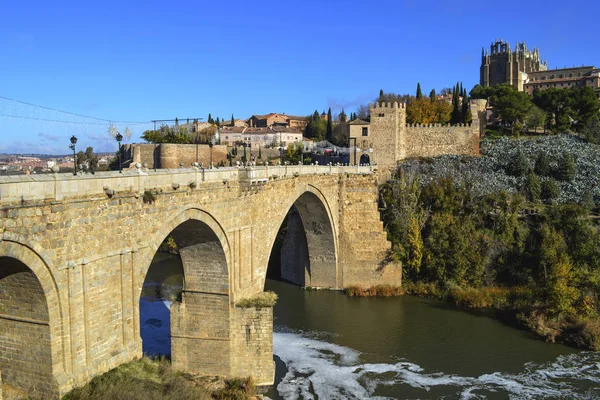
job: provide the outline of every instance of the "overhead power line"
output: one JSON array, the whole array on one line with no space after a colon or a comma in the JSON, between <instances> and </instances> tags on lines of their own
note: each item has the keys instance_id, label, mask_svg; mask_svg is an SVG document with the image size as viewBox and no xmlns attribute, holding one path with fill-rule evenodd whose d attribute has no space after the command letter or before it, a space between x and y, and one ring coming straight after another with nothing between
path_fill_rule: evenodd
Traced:
<instances>
[{"instance_id":1,"label":"overhead power line","mask_svg":"<svg viewBox=\"0 0 600 400\"><path fill-rule=\"evenodd\" d=\"M51 111L79 117L84 118L111 123L126 124L145 124L149 122L135 121L117 121L113 120L94 117L75 113L44 106L34 104L10 98L4 96L0 96L0 99L2 99L33 107L35 107ZM71 121L55 121L58 122L73 122ZM23 117L26 119L38 119L36 118L27 118ZM42 118L38 120L43 120Z\"/></svg>"},{"instance_id":2,"label":"overhead power line","mask_svg":"<svg viewBox=\"0 0 600 400\"><path fill-rule=\"evenodd\" d=\"M110 122L116 123L123 124L123 123L131 125L147 125L152 122L127 122L117 121L95 122L71 121L65 120L61 120L42 118L23 116L4 114L0 113L0 117L6 117L22 119L43 121L48 122L64 123L68 123L84 125L93 125L106 126Z\"/></svg>"}]
</instances>

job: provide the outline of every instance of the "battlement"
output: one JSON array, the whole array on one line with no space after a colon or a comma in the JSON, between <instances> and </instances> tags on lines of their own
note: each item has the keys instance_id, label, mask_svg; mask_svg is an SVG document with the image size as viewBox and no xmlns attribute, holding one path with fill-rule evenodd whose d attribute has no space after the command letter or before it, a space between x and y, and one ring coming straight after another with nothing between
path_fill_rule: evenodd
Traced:
<instances>
[{"instance_id":1,"label":"battlement","mask_svg":"<svg viewBox=\"0 0 600 400\"><path fill-rule=\"evenodd\" d=\"M383 109L381 110L387 109L391 110L396 109L405 109L407 104L403 103L393 102L394 103L388 102L374 102L376 103L370 105L370 109Z\"/></svg>"},{"instance_id":2,"label":"battlement","mask_svg":"<svg viewBox=\"0 0 600 400\"><path fill-rule=\"evenodd\" d=\"M457 128L470 127L474 124L470 123L463 123L448 125L439 123L431 124L406 123L404 127L413 128L437 128L441 127L450 129L451 128Z\"/></svg>"}]
</instances>

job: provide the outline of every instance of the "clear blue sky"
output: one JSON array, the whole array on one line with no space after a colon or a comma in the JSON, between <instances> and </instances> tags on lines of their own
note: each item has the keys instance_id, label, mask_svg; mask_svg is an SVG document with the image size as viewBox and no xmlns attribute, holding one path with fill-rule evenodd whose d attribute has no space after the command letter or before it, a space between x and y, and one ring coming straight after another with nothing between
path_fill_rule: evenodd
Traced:
<instances>
[{"instance_id":1,"label":"clear blue sky","mask_svg":"<svg viewBox=\"0 0 600 400\"><path fill-rule=\"evenodd\" d=\"M594 1L446 1L238 1L50 1L3 1L0 13L0 96L108 120L135 121L203 116L247 118L251 115L272 112L305 115L331 107L334 114L344 108L348 113L377 96L380 88L387 92L412 93L420 81L424 93L450 86L460 79L468 89L478 82L481 48L497 38L508 39L513 47L519 39L538 47L551 68L585 64L600 66L598 49L600 2ZM92 146L98 151L116 150L116 144L109 139L105 125L88 125L80 122L105 122L80 118L0 99L0 114L74 122L64 123L0 116L0 152L23 152L68 153L68 139L73 133L79 138L78 147ZM148 125L131 125L133 143Z\"/></svg>"}]
</instances>

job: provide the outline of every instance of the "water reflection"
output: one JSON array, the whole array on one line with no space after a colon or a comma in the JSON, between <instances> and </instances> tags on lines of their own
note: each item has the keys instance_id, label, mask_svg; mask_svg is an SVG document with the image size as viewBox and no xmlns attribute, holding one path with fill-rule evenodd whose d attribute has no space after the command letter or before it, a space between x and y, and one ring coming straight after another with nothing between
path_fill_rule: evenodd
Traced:
<instances>
[{"instance_id":1,"label":"water reflection","mask_svg":"<svg viewBox=\"0 0 600 400\"><path fill-rule=\"evenodd\" d=\"M143 354L156 356L158 355L171 356L170 326L170 305L177 300L183 290L183 267L179 256L165 253L157 253L149 269L142 287L142 292L140 300L140 333L142 340Z\"/></svg>"}]
</instances>

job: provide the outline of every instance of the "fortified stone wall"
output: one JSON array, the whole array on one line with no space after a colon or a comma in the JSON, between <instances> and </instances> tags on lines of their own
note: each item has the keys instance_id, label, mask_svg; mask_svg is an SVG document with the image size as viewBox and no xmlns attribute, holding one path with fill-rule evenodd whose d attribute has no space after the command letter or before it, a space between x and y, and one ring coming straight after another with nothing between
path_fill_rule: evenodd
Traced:
<instances>
[{"instance_id":1,"label":"fortified stone wall","mask_svg":"<svg viewBox=\"0 0 600 400\"><path fill-rule=\"evenodd\" d=\"M35 274L46 298L50 344L42 347L50 356L51 384L61 395L73 387L85 384L93 377L141 355L139 300L146 273L160 243L173 232L177 241L177 228L192 220L205 225L211 234L200 233L186 236L202 237L203 251L216 255L205 243L219 244L223 259L219 271L204 275L197 268L207 271L193 255L183 259L186 283L181 303L173 304L172 345L174 363L186 370L222 372L227 375L256 375L257 381L266 382L273 378L272 353L253 358L260 350L270 348L269 311L240 311L234 305L241 299L263 291L269 255L279 229L292 204L305 204L308 211L321 213L306 220L316 239L319 232L331 231L332 241L328 248L312 247L324 253L310 256L322 260L332 287L341 288L351 284L401 283L400 265L386 262L385 256L390 247L377 210L377 178L368 167L282 166L265 168L203 170L179 168L175 170L136 170L79 175L60 174L41 176L0 177L0 256L20 261ZM154 192L155 201L144 202L146 191ZM0 335L0 347L6 347L6 335ZM217 362L215 354L225 355L223 363ZM8 369L13 370L16 364L9 362ZM250 327L249 343L246 326Z\"/></svg>"},{"instance_id":2,"label":"fortified stone wall","mask_svg":"<svg viewBox=\"0 0 600 400\"><path fill-rule=\"evenodd\" d=\"M451 154L470 155L479 154L479 135L477 127L472 124L460 124L457 126L442 126L439 124L419 125L413 126L409 124L405 129L406 135L406 158L419 157L432 157L444 154Z\"/></svg>"},{"instance_id":3,"label":"fortified stone wall","mask_svg":"<svg viewBox=\"0 0 600 400\"><path fill-rule=\"evenodd\" d=\"M443 126L439 124L421 125L414 125L406 124L406 110L404 104L376 103L370 107L371 120L369 130L368 140L373 143L373 160L376 164L385 168L394 168L399 160L412 157L431 157L444 154L478 155L481 126L479 120L481 114L479 101L471 101L470 105L473 118L472 124L459 124L455 126Z\"/></svg>"},{"instance_id":4,"label":"fortified stone wall","mask_svg":"<svg viewBox=\"0 0 600 400\"><path fill-rule=\"evenodd\" d=\"M207 168L210 164L210 147L206 144L129 144L123 146L123 160L131 160L129 166L133 168L137 162L144 164L149 168L157 168L165 169L170 168L190 167L195 161L202 164ZM227 145L214 145L212 149L212 155L213 165L217 165L222 160L228 164L227 155Z\"/></svg>"}]
</instances>

